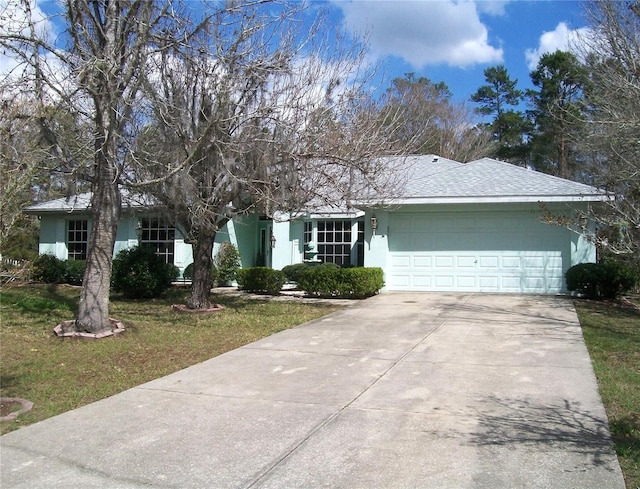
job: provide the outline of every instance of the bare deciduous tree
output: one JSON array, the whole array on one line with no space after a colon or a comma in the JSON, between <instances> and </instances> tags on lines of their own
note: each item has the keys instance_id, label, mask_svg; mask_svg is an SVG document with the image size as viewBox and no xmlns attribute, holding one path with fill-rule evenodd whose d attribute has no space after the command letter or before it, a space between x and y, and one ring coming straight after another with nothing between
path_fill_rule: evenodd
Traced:
<instances>
[{"instance_id":1,"label":"bare deciduous tree","mask_svg":"<svg viewBox=\"0 0 640 489\"><path fill-rule=\"evenodd\" d=\"M38 123L41 136L46 141L49 154L71 165L90 182L92 193L92 223L86 267L76 323L76 330L98 333L111 328L109 318L109 293L112 258L121 205L120 186L121 176L127 173L129 159L136 140L135 133L140 88L148 73L147 62L150 55L159 48L158 42L168 37L178 39L175 31L184 32L173 2L155 2L144 0L124 0L118 2L67 0L58 18L64 25L66 46L40 27L44 20L33 12L31 2L10 1L11 16L24 22L6 22L0 32L0 43L5 54L10 53L18 64L11 75L20 78L18 84L32 93L34 120ZM72 137L44 116L51 107L70 115L90 130L91 161L78 160L76 149L85 141Z\"/></svg>"},{"instance_id":2,"label":"bare deciduous tree","mask_svg":"<svg viewBox=\"0 0 640 489\"><path fill-rule=\"evenodd\" d=\"M387 119L391 114L394 128L398 124L400 140L406 150L414 154L437 154L444 157L462 161L470 161L487 155L492 148L491 134L476 121L472 111L463 104L457 104L451 100L452 95L444 82L435 83L424 77L417 78L411 72L403 78L395 78L384 96L382 111L384 124L388 123Z\"/></svg>"},{"instance_id":3,"label":"bare deciduous tree","mask_svg":"<svg viewBox=\"0 0 640 489\"><path fill-rule=\"evenodd\" d=\"M294 213L316 202L347 203L359 189L377 187L389 194L394 188L392 182L397 176L375 157L404 147L397 145L397 125L381 129L378 109L364 90L367 79L363 46L355 40L332 35L324 17L318 16L310 27L304 23L305 5L293 2L275 5L245 4L217 12L208 26L186 44L174 43L155 57L154 77L149 79L144 95L152 114L145 137L156 142L156 152L166 156L162 161L147 153L138 152L139 165L132 174L134 187L139 180L168 210L171 217L187 234L193 245L194 266L191 296L187 305L192 308L206 308L210 305L211 261L216 232L233 216L253 212L269 216L277 212Z\"/></svg>"},{"instance_id":4,"label":"bare deciduous tree","mask_svg":"<svg viewBox=\"0 0 640 489\"><path fill-rule=\"evenodd\" d=\"M585 5L591 28L589 36L580 40L591 78L590 88L587 95L591 107L588 136L582 143L591 155L591 182L614 193L618 196L611 203L613 207L597 214L598 219L608 229L607 240L609 248L617 253L637 253L640 246L640 5L639 1L592 0Z\"/></svg>"}]
</instances>

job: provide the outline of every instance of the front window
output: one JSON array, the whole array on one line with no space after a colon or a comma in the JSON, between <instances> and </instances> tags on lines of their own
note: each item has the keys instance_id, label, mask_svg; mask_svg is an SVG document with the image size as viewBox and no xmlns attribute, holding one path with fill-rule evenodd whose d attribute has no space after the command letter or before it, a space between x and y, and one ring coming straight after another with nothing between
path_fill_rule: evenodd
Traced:
<instances>
[{"instance_id":1,"label":"front window","mask_svg":"<svg viewBox=\"0 0 640 489\"><path fill-rule=\"evenodd\" d=\"M141 219L142 230L141 239L141 245L152 248L158 256L162 257L166 263L174 264L175 236L175 228L169 225L164 219L157 218Z\"/></svg>"},{"instance_id":2,"label":"front window","mask_svg":"<svg viewBox=\"0 0 640 489\"><path fill-rule=\"evenodd\" d=\"M341 221L318 221L317 231L318 249L318 257L324 262L328 262L343 265L351 263L351 248L352 244L351 235L351 221L347 220Z\"/></svg>"},{"instance_id":3,"label":"front window","mask_svg":"<svg viewBox=\"0 0 640 489\"><path fill-rule=\"evenodd\" d=\"M313 241L313 222L309 221L305 221L304 224L303 242L306 246L307 245L312 241Z\"/></svg>"},{"instance_id":4,"label":"front window","mask_svg":"<svg viewBox=\"0 0 640 489\"><path fill-rule=\"evenodd\" d=\"M67 228L67 242L68 260L86 260L88 244L88 220L69 220Z\"/></svg>"},{"instance_id":5,"label":"front window","mask_svg":"<svg viewBox=\"0 0 640 489\"><path fill-rule=\"evenodd\" d=\"M365 238L364 221L357 221L357 229L356 252L356 262L357 266L362 267L364 266L364 250Z\"/></svg>"}]
</instances>

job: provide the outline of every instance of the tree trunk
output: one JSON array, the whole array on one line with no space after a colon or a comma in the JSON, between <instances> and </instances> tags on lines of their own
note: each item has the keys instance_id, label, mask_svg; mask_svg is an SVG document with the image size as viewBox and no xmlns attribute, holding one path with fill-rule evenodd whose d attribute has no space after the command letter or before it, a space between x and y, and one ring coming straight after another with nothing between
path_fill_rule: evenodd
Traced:
<instances>
[{"instance_id":1,"label":"tree trunk","mask_svg":"<svg viewBox=\"0 0 640 489\"><path fill-rule=\"evenodd\" d=\"M567 155L566 142L564 134L561 134L558 146L558 176L562 178L569 178L568 160Z\"/></svg>"},{"instance_id":2,"label":"tree trunk","mask_svg":"<svg viewBox=\"0 0 640 489\"><path fill-rule=\"evenodd\" d=\"M111 326L109 319L109 302L110 282L112 270L113 254L121 205L119 189L109 165L104 160L96 165L102 168L93 187L92 204L92 225L85 270L79 303L78 314L76 320L76 330L94 333L98 333L110 330ZM100 153L95 158L103 158Z\"/></svg>"},{"instance_id":3,"label":"tree trunk","mask_svg":"<svg viewBox=\"0 0 640 489\"><path fill-rule=\"evenodd\" d=\"M210 294L211 288L213 284L211 273L213 248L216 234L213 230L208 232L199 232L196 241L192 246L193 250L194 265L190 298L187 302L187 307L191 309L205 309L211 307Z\"/></svg>"}]
</instances>

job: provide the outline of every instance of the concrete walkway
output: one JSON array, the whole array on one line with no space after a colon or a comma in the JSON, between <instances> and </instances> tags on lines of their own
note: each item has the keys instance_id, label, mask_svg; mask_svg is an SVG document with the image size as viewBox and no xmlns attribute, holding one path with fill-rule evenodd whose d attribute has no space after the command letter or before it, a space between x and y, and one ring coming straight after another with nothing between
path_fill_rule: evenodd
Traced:
<instances>
[{"instance_id":1,"label":"concrete walkway","mask_svg":"<svg viewBox=\"0 0 640 489\"><path fill-rule=\"evenodd\" d=\"M569 300L553 297L526 296L386 293L324 318L275 335L187 369L1 437L1 488L492 488L591 488L624 489L624 484L618 462L611 448L605 414L575 312Z\"/></svg>"}]
</instances>

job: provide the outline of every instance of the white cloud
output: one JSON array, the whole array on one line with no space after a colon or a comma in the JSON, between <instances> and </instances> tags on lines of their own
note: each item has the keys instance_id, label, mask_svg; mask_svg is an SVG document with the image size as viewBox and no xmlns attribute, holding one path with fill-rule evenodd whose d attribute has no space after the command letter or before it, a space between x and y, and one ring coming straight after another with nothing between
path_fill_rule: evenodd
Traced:
<instances>
[{"instance_id":1,"label":"white cloud","mask_svg":"<svg viewBox=\"0 0 640 489\"><path fill-rule=\"evenodd\" d=\"M512 0L478 0L477 4L479 11L488 14L501 16L506 14L505 6Z\"/></svg>"},{"instance_id":2,"label":"white cloud","mask_svg":"<svg viewBox=\"0 0 640 489\"><path fill-rule=\"evenodd\" d=\"M30 37L30 23L34 27L36 35L42 39L46 39L56 31L51 21L33 0L28 3L28 10L24 3L16 0L0 0L0 33L4 35L12 35L10 34L22 35L26 37ZM5 76L18 68L21 63L17 55L9 50L4 50L0 47L0 75Z\"/></svg>"},{"instance_id":3,"label":"white cloud","mask_svg":"<svg viewBox=\"0 0 640 489\"><path fill-rule=\"evenodd\" d=\"M482 6L474 1L404 1L400 2L367 0L333 2L342 11L345 18L345 26L349 31L368 34L372 52L377 57L394 56L401 57L417 69L434 64L446 64L457 67L463 67L479 64L503 62L503 49L490 45L487 27L480 21L479 10L496 15L503 12L505 2L499 0L488 2L482 2Z\"/></svg>"},{"instance_id":4,"label":"white cloud","mask_svg":"<svg viewBox=\"0 0 640 489\"><path fill-rule=\"evenodd\" d=\"M571 29L565 22L560 22L553 31L544 32L540 37L538 47L534 49L526 49L525 56L529 70L535 70L540 59L545 53L552 53L558 50L572 52L578 55L582 50L578 48L582 41L590 37L591 30L587 27L575 29Z\"/></svg>"}]
</instances>

